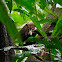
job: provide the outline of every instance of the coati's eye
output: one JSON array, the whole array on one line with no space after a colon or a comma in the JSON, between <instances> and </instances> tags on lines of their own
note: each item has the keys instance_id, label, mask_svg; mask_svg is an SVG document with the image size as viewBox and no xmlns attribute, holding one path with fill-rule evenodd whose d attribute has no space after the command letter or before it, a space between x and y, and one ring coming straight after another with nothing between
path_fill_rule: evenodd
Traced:
<instances>
[{"instance_id":1,"label":"coati's eye","mask_svg":"<svg viewBox=\"0 0 62 62\"><path fill-rule=\"evenodd\" d=\"M30 29L28 27L28 33Z\"/></svg>"},{"instance_id":2,"label":"coati's eye","mask_svg":"<svg viewBox=\"0 0 62 62\"><path fill-rule=\"evenodd\" d=\"M34 28L31 29L34 30Z\"/></svg>"}]
</instances>

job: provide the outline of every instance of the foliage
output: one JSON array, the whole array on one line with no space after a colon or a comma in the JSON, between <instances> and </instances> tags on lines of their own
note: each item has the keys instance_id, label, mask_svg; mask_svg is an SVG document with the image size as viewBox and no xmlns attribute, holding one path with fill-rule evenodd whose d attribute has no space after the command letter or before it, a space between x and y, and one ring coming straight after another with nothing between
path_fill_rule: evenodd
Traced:
<instances>
[{"instance_id":1,"label":"foliage","mask_svg":"<svg viewBox=\"0 0 62 62\"><path fill-rule=\"evenodd\" d=\"M45 39L39 39L36 37L32 38L34 37L30 37L30 38L26 40L29 41L34 41L39 43L40 44L44 44L46 48L47 47L49 49L51 49L51 54L53 61L55 61L54 58L58 56L56 56L57 53L56 48L61 54L62 57L62 45L61 47L62 43L62 40L59 40L58 38L62 39L60 38L62 38L61 34L62 36L62 15L59 15L59 18L51 9L50 11L49 5L51 5L51 6L55 3L57 3L61 5L62 5L62 1L60 0L61 1L57 0L52 0L54 1L50 0L5 0L5 2L1 2L4 0L0 0L0 23L1 21L4 25L5 24L6 27L8 32L13 39L15 43L20 43L20 45L23 45L23 42L22 41L19 33L18 30L20 30L20 26L21 26L29 21L31 21L32 20L34 24L40 33ZM49 42L47 41L48 37L44 30L43 30L42 26L39 25L42 24L46 23L47 22L50 23L48 22L56 23L56 25L54 29L52 34L51 35L51 42ZM27 53L24 55L22 55L22 57L17 56L11 61L14 62L14 61L18 62L22 61L24 58L30 56L30 53L25 52ZM50 19L46 19L46 17L48 13L49 13L55 17L56 19L57 17L57 21L49 18ZM9 15L11 15L11 17L12 17L14 21L13 22Z\"/></svg>"}]
</instances>

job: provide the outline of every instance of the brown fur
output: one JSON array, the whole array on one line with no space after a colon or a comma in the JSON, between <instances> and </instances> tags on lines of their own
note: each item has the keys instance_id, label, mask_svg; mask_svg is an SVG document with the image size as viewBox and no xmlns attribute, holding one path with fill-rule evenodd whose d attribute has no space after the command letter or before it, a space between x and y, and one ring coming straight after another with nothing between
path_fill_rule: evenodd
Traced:
<instances>
[{"instance_id":1,"label":"brown fur","mask_svg":"<svg viewBox=\"0 0 62 62\"><path fill-rule=\"evenodd\" d=\"M27 37L33 36L37 35L36 34L35 26L33 22L31 21L25 25L20 31L20 34L23 42L24 41L27 39L29 38ZM32 35L29 34L29 31L32 30Z\"/></svg>"}]
</instances>

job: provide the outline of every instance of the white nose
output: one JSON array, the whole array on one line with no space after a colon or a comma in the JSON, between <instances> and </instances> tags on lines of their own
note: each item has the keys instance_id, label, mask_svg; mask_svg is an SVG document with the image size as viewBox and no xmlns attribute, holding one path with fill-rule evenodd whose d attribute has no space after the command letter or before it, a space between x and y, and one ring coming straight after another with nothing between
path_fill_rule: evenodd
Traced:
<instances>
[{"instance_id":1,"label":"white nose","mask_svg":"<svg viewBox=\"0 0 62 62\"><path fill-rule=\"evenodd\" d=\"M32 30L30 30L29 33L29 35L32 35Z\"/></svg>"}]
</instances>

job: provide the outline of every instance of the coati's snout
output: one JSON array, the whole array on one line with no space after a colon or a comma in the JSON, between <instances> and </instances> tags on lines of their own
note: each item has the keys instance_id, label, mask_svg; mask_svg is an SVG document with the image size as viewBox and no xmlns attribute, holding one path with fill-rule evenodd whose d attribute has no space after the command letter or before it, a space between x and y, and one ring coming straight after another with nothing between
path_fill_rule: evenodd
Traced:
<instances>
[{"instance_id":1,"label":"coati's snout","mask_svg":"<svg viewBox=\"0 0 62 62\"><path fill-rule=\"evenodd\" d=\"M31 36L35 37L37 33L36 32L37 28L35 28L37 27L33 28L30 30L29 30L28 34Z\"/></svg>"}]
</instances>

